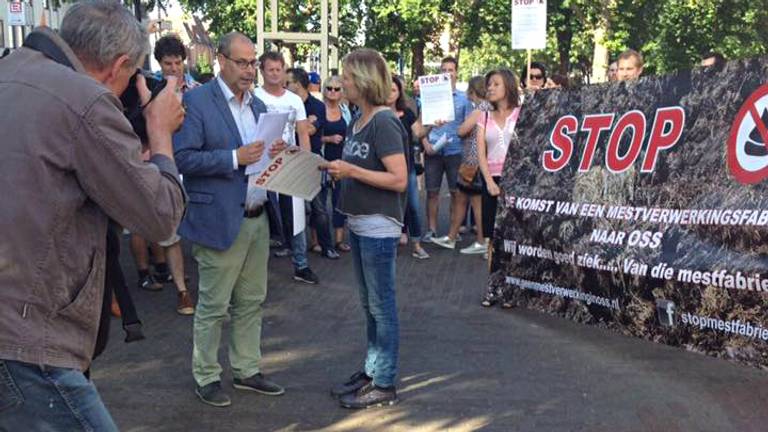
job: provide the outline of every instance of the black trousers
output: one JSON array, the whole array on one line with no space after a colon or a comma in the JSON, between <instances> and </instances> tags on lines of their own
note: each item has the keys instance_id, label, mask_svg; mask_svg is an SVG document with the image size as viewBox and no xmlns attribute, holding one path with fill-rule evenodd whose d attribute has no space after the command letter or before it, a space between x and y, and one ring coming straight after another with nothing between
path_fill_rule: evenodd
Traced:
<instances>
[{"instance_id":1,"label":"black trousers","mask_svg":"<svg viewBox=\"0 0 768 432\"><path fill-rule=\"evenodd\" d=\"M495 225L495 220L498 203L498 196L491 196L488 192L485 186L482 195L482 213L483 237L492 239ZM492 178L498 185L500 181L500 176L496 176Z\"/></svg>"}]
</instances>

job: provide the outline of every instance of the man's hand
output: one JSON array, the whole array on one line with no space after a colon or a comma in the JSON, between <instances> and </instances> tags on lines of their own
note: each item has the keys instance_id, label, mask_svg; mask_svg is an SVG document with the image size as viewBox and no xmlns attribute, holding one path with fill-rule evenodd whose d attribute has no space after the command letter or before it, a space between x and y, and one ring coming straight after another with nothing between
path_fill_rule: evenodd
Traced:
<instances>
[{"instance_id":1,"label":"man's hand","mask_svg":"<svg viewBox=\"0 0 768 432\"><path fill-rule=\"evenodd\" d=\"M435 119L434 127L436 127L438 128L443 126L449 123L449 121L440 119L436 120Z\"/></svg>"},{"instance_id":2,"label":"man's hand","mask_svg":"<svg viewBox=\"0 0 768 432\"><path fill-rule=\"evenodd\" d=\"M264 150L264 141L255 141L255 142L242 146L237 149L237 155L238 165L243 166L258 162L261 158L263 154Z\"/></svg>"},{"instance_id":3,"label":"man's hand","mask_svg":"<svg viewBox=\"0 0 768 432\"><path fill-rule=\"evenodd\" d=\"M275 157L281 152L288 147L285 141L281 138L279 138L273 142L269 150L269 156L271 159Z\"/></svg>"},{"instance_id":4,"label":"man's hand","mask_svg":"<svg viewBox=\"0 0 768 432\"><path fill-rule=\"evenodd\" d=\"M326 142L330 142L330 143L338 145L339 144L344 140L344 137L341 135L337 134L328 137Z\"/></svg>"},{"instance_id":5,"label":"man's hand","mask_svg":"<svg viewBox=\"0 0 768 432\"><path fill-rule=\"evenodd\" d=\"M172 144L170 139L171 135L179 129L184 119L185 111L176 93L176 77L167 77L168 82L165 88L150 103L151 93L143 76L139 73L136 83L142 106L146 107L142 110L146 121L150 148L153 153L165 154L172 158L173 152Z\"/></svg>"},{"instance_id":6,"label":"man's hand","mask_svg":"<svg viewBox=\"0 0 768 432\"><path fill-rule=\"evenodd\" d=\"M422 141L423 148L425 153L430 156L437 154L432 145L429 141L425 139L425 140Z\"/></svg>"},{"instance_id":7,"label":"man's hand","mask_svg":"<svg viewBox=\"0 0 768 432\"><path fill-rule=\"evenodd\" d=\"M340 180L344 178L351 177L355 166L349 163L342 160L333 160L335 161L322 163L319 168L322 170L325 170L332 176L334 180Z\"/></svg>"},{"instance_id":8,"label":"man's hand","mask_svg":"<svg viewBox=\"0 0 768 432\"><path fill-rule=\"evenodd\" d=\"M313 115L309 115L308 117L307 115L307 119L311 124L315 124L316 123L318 119L317 116Z\"/></svg>"}]
</instances>

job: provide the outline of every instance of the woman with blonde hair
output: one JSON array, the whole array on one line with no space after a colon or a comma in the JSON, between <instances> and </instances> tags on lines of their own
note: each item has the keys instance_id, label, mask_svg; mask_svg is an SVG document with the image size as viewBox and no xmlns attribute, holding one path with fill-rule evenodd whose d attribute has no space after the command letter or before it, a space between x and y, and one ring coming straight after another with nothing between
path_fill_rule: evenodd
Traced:
<instances>
[{"instance_id":1,"label":"woman with blonde hair","mask_svg":"<svg viewBox=\"0 0 768 432\"><path fill-rule=\"evenodd\" d=\"M346 135L347 127L351 120L351 115L347 106L343 101L342 82L340 76L331 76L326 81L323 90L323 98L326 109L326 123L322 137L324 158L329 161L341 159ZM332 223L335 233L336 250L343 252L348 252L352 249L344 240L344 229L346 218L338 209L341 187L333 186L331 195L332 207Z\"/></svg>"},{"instance_id":2,"label":"woman with blonde hair","mask_svg":"<svg viewBox=\"0 0 768 432\"><path fill-rule=\"evenodd\" d=\"M340 210L347 216L354 269L358 280L360 297L367 324L367 354L362 368L346 381L331 390L332 395L339 397L342 406L348 408L364 408L375 406L392 405L398 401L395 386L398 371L399 331L395 291L395 261L403 222L408 175L404 149L407 133L397 116L387 105L392 83L390 72L382 55L372 49L358 49L344 57L342 81L346 97L360 109L360 116L349 126L341 160L328 162L322 166L334 179L341 182Z\"/></svg>"}]
</instances>

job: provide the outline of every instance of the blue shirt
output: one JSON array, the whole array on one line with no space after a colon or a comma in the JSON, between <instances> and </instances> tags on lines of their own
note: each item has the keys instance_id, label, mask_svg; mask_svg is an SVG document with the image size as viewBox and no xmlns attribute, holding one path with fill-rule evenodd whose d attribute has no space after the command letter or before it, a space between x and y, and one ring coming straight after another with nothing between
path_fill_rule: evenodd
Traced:
<instances>
[{"instance_id":1,"label":"blue shirt","mask_svg":"<svg viewBox=\"0 0 768 432\"><path fill-rule=\"evenodd\" d=\"M454 120L440 127L436 127L431 130L428 137L429 141L433 144L437 142L443 134L447 134L448 142L438 153L444 156L462 154L463 150L463 144L462 140L458 135L458 129L464 121L466 117L470 115L473 110L472 104L466 96L464 92L457 90L453 94L453 98L455 118Z\"/></svg>"}]
</instances>

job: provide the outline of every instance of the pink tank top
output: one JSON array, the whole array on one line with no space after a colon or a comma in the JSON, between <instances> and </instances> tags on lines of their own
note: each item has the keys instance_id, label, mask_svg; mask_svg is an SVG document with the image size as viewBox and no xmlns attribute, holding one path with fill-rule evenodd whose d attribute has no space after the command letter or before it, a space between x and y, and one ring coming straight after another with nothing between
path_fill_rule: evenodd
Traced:
<instances>
[{"instance_id":1,"label":"pink tank top","mask_svg":"<svg viewBox=\"0 0 768 432\"><path fill-rule=\"evenodd\" d=\"M486 113L478 122L478 127L485 130L486 151L489 167L489 171L492 176L500 176L508 150L510 142L515 132L514 131L519 114L520 108L516 107L506 119L503 128L499 126L493 118L491 112Z\"/></svg>"}]
</instances>

